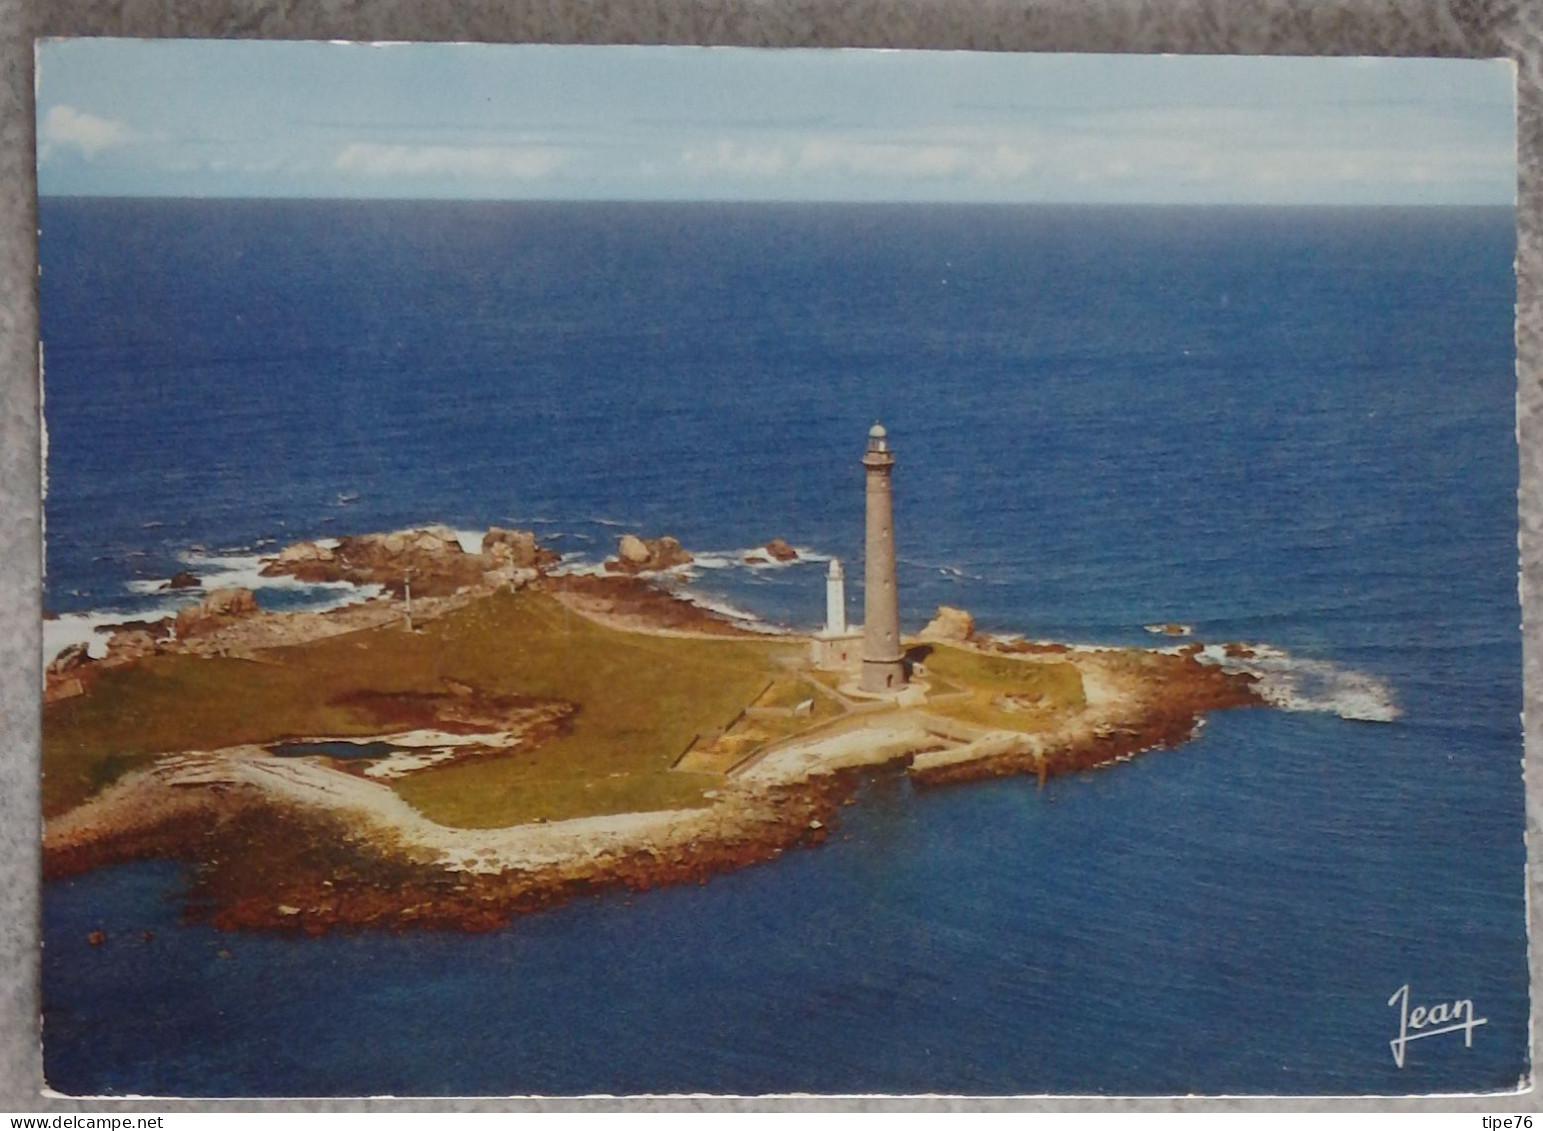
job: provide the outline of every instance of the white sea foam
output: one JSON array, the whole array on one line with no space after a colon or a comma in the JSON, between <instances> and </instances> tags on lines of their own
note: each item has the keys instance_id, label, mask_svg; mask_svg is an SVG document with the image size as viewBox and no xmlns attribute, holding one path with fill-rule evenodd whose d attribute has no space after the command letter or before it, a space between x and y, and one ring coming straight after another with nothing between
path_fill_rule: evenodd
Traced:
<instances>
[{"instance_id":1,"label":"white sea foam","mask_svg":"<svg viewBox=\"0 0 1543 1131\"><path fill-rule=\"evenodd\" d=\"M65 614L44 621L42 626L43 654L45 662L50 662L68 647L85 644L89 655L99 659L105 654L107 635L97 630L121 624L129 620L156 619L160 614L153 612L131 614L113 612Z\"/></svg>"},{"instance_id":2,"label":"white sea foam","mask_svg":"<svg viewBox=\"0 0 1543 1131\"><path fill-rule=\"evenodd\" d=\"M152 621L175 615L180 609L197 603L210 590L237 587L253 590L262 605L262 591L284 591L287 597L282 606L288 610L324 611L377 596L384 590L379 585L355 585L347 581L307 582L287 575L265 576L260 571L271 555L223 550L214 553L197 546L178 554L176 559L199 579L198 586L177 590L164 589L170 578L135 579L125 582L125 592L139 598L158 597L154 602L129 611L110 609L68 614L44 622L44 653L49 661L72 644L84 644L97 659L104 654L110 629L130 621ZM679 597L755 631L782 635L790 630L763 622L757 615L721 599L696 592L685 583L695 580L701 571L746 570L752 580L759 574L793 565L828 562L831 556L808 547L796 546L798 558L785 562L744 559L764 551L762 546L733 550L704 551L686 565L644 573L664 580ZM603 563L581 549L562 553L554 572L582 576L610 576ZM483 532L456 530L454 534L466 552L479 553ZM315 538L316 545L336 549L339 538ZM624 524L608 519L594 519L600 525L620 527ZM569 534L587 540L586 534Z\"/></svg>"},{"instance_id":3,"label":"white sea foam","mask_svg":"<svg viewBox=\"0 0 1543 1131\"><path fill-rule=\"evenodd\" d=\"M698 607L734 622L746 629L771 635L784 635L790 631L786 628L766 623L757 615L719 598L709 596L685 587L680 587L672 590L674 595Z\"/></svg>"},{"instance_id":4,"label":"white sea foam","mask_svg":"<svg viewBox=\"0 0 1543 1131\"><path fill-rule=\"evenodd\" d=\"M111 630L130 622L153 622L176 615L179 610L201 600L201 589L166 591L156 603L129 611L120 609L105 609L63 614L43 621L42 629L44 661L49 663L66 648L83 643L89 656L98 659L104 657ZM163 583L159 581L128 582L127 589L142 594L156 592Z\"/></svg>"},{"instance_id":5,"label":"white sea foam","mask_svg":"<svg viewBox=\"0 0 1543 1131\"><path fill-rule=\"evenodd\" d=\"M278 589L294 591L316 591L352 594L366 589L346 581L307 582L286 575L265 576L260 572L266 559L260 554L228 554L188 551L177 556L200 580L202 589L206 591L219 588L242 587L258 592L264 589ZM164 582L130 583L131 588L137 584L148 584L157 587Z\"/></svg>"},{"instance_id":6,"label":"white sea foam","mask_svg":"<svg viewBox=\"0 0 1543 1131\"><path fill-rule=\"evenodd\" d=\"M809 547L793 546L796 557L783 561L772 558L766 551L764 544L740 549L720 550L707 550L693 553L693 560L685 569L721 570L739 568L758 572L784 569L789 567L813 563L826 563L831 560L831 556Z\"/></svg>"},{"instance_id":7,"label":"white sea foam","mask_svg":"<svg viewBox=\"0 0 1543 1131\"><path fill-rule=\"evenodd\" d=\"M355 585L347 581L308 582L287 576L264 577L260 571L265 559L258 555L218 553L190 550L176 556L200 580L198 587L176 590L163 589L169 579L136 579L125 582L125 592L141 597L159 595L157 602L129 611L110 609L65 614L43 623L44 660L53 660L65 647L84 643L95 659L104 656L109 629L134 621L153 621L176 614L180 609L198 603L210 590L237 587L253 590L261 606L263 590L283 590L292 597L283 604L287 610L321 612L378 596L384 590L378 584Z\"/></svg>"},{"instance_id":8,"label":"white sea foam","mask_svg":"<svg viewBox=\"0 0 1543 1131\"><path fill-rule=\"evenodd\" d=\"M905 557L898 557L897 563L905 566L933 571L954 581L968 580L982 582L990 580L983 575L968 571L959 566L944 562L931 562Z\"/></svg>"},{"instance_id":9,"label":"white sea foam","mask_svg":"<svg viewBox=\"0 0 1543 1131\"><path fill-rule=\"evenodd\" d=\"M691 581L698 578L703 571L713 572L740 569L748 571L752 576L793 566L830 562L831 556L807 547L795 547L798 557L787 561L777 561L764 554L764 547L756 546L742 549L694 551L692 561L661 570L641 570L639 576ZM587 551L577 550L562 553L556 573L593 576L607 575L603 561L595 561ZM580 539L584 535L569 535Z\"/></svg>"},{"instance_id":10,"label":"white sea foam","mask_svg":"<svg viewBox=\"0 0 1543 1131\"><path fill-rule=\"evenodd\" d=\"M785 634L790 630L765 623L759 616L719 598L700 593L685 583L696 579L691 567L701 561L663 571L643 571L641 576L660 579L669 593L698 607L724 617L748 629L769 634ZM621 577L605 569L604 563L595 561L582 551L570 551L561 555L559 562L552 572L559 575ZM725 567L738 564L727 560Z\"/></svg>"},{"instance_id":11,"label":"white sea foam","mask_svg":"<svg viewBox=\"0 0 1543 1131\"><path fill-rule=\"evenodd\" d=\"M1266 645L1249 645L1252 656L1229 656L1221 645L1206 645L1196 657L1232 672L1250 673L1258 677L1257 690L1266 701L1281 709L1291 711L1331 713L1348 720L1390 722L1402 715L1391 688L1376 676L1325 660L1296 657L1281 649Z\"/></svg>"},{"instance_id":12,"label":"white sea foam","mask_svg":"<svg viewBox=\"0 0 1543 1131\"><path fill-rule=\"evenodd\" d=\"M740 552L739 556L742 564L754 570L775 570L808 563L827 563L830 559L830 555L822 554L807 547L795 547L797 557L782 561L772 558L765 552L764 547L756 547Z\"/></svg>"},{"instance_id":13,"label":"white sea foam","mask_svg":"<svg viewBox=\"0 0 1543 1131\"><path fill-rule=\"evenodd\" d=\"M586 576L602 576L607 574L602 562L594 561L585 551L571 551L560 554L559 562L550 572L559 575Z\"/></svg>"}]
</instances>

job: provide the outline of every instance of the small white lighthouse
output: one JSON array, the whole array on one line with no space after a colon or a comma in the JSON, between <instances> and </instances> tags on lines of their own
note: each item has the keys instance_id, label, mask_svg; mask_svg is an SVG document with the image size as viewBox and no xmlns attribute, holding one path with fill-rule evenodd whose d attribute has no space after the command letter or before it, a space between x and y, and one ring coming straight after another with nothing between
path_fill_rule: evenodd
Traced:
<instances>
[{"instance_id":1,"label":"small white lighthouse","mask_svg":"<svg viewBox=\"0 0 1543 1131\"><path fill-rule=\"evenodd\" d=\"M827 609L825 631L826 635L839 635L847 632L844 580L844 573L840 560L835 558L830 561L827 577Z\"/></svg>"},{"instance_id":2,"label":"small white lighthouse","mask_svg":"<svg viewBox=\"0 0 1543 1131\"><path fill-rule=\"evenodd\" d=\"M811 659L816 669L837 671L843 670L856 663L858 656L858 645L862 638L862 632L850 630L847 622L844 572L840 559L832 559L828 568L826 582L826 621L824 627L812 637Z\"/></svg>"}]
</instances>

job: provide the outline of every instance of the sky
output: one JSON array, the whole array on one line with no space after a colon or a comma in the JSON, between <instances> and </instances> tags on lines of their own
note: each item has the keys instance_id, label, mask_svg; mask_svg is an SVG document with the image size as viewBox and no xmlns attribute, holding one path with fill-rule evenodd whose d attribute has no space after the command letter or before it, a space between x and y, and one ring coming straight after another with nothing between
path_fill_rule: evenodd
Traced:
<instances>
[{"instance_id":1,"label":"sky","mask_svg":"<svg viewBox=\"0 0 1543 1131\"><path fill-rule=\"evenodd\" d=\"M81 39L44 41L38 48L38 176L41 195L228 197L1412 205L1513 203L1515 192L1514 76L1508 60L1473 60L1014 54L898 51Z\"/></svg>"}]
</instances>

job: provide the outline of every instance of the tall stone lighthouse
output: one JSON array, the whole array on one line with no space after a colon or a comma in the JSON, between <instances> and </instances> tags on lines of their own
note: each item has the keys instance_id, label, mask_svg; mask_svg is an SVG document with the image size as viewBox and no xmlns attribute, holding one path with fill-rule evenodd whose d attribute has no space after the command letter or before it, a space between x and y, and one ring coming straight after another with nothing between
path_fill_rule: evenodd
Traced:
<instances>
[{"instance_id":1,"label":"tall stone lighthouse","mask_svg":"<svg viewBox=\"0 0 1543 1131\"><path fill-rule=\"evenodd\" d=\"M863 463L866 473L866 517L864 627L860 688L864 691L879 693L902 688L907 683L899 632L898 603L891 480L894 461L883 425L876 422L869 432Z\"/></svg>"}]
</instances>

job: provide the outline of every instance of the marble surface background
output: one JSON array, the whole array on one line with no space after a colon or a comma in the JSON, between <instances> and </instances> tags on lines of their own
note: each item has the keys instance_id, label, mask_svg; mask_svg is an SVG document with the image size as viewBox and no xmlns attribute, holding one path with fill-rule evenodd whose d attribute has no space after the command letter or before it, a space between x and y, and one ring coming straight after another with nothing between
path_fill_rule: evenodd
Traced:
<instances>
[{"instance_id":1,"label":"marble surface background","mask_svg":"<svg viewBox=\"0 0 1543 1131\"><path fill-rule=\"evenodd\" d=\"M1528 0L569 0L0 0L0 740L0 1110L15 1112L257 1110L571 1110L628 1107L662 1110L1146 1109L1151 1110L1538 1110L1538 1097L1370 1099L1113 1099L1030 1098L982 1101L954 1098L531 1100L133 1101L76 1101L42 1096L38 1042L38 765L40 688L40 434L38 419L33 83L33 41L45 36L104 36L883 47L1015 51L1508 57L1516 61L1518 89L1518 418L1522 471L1519 524L1525 639L1530 927L1535 941L1543 924L1543 892L1537 882L1543 851L1543 469L1543 7ZM1540 982L1536 950L1533 959L1534 1032L1537 1027Z\"/></svg>"}]
</instances>

